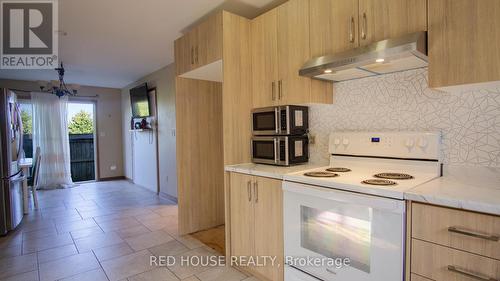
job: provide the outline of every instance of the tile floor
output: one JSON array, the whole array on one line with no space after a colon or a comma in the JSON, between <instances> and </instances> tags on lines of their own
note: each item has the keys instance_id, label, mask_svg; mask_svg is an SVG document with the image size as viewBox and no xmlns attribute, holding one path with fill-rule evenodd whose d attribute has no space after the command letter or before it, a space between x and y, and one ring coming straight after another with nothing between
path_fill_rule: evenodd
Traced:
<instances>
[{"instance_id":1,"label":"tile floor","mask_svg":"<svg viewBox=\"0 0 500 281\"><path fill-rule=\"evenodd\" d=\"M232 268L226 267L178 266L164 267L150 265L150 256L213 256L218 254L191 236L179 236L177 232L177 206L151 192L126 181L88 183L70 189L47 191L39 191L39 209L31 211L17 230L4 237L0 237L0 280L17 281L51 281L55 280L76 281L126 281L215 280L226 281L239 280L251 281L256 279Z\"/></svg>"}]
</instances>

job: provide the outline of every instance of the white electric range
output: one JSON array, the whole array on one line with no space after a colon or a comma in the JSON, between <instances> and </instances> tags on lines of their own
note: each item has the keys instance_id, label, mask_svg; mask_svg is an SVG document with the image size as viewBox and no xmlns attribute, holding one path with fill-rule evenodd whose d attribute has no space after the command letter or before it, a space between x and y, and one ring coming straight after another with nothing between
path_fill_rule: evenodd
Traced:
<instances>
[{"instance_id":1,"label":"white electric range","mask_svg":"<svg viewBox=\"0 0 500 281\"><path fill-rule=\"evenodd\" d=\"M329 144L330 166L284 175L284 200L285 281L306 280L365 281L402 281L404 277L405 227L405 212L404 192L441 175L441 134L436 132L342 132L331 134Z\"/></svg>"}]
</instances>

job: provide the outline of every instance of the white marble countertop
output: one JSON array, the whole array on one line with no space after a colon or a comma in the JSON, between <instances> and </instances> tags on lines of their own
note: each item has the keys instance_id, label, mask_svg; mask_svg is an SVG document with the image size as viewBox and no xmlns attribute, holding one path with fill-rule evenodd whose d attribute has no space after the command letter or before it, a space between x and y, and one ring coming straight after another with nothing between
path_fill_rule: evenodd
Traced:
<instances>
[{"instance_id":1,"label":"white marble countertop","mask_svg":"<svg viewBox=\"0 0 500 281\"><path fill-rule=\"evenodd\" d=\"M475 167L453 166L444 166L443 177L431 181L405 192L405 199L420 202L467 210L500 215L500 168Z\"/></svg>"},{"instance_id":2,"label":"white marble countertop","mask_svg":"<svg viewBox=\"0 0 500 281\"><path fill-rule=\"evenodd\" d=\"M404 199L418 202L427 203L449 207L486 213L500 215L500 168L475 167L455 166L444 166L443 177L435 179L404 192ZM306 164L287 167L248 163L243 164L225 166L225 171L235 172L252 175L273 178L282 180L285 175L305 170L314 169L325 165Z\"/></svg>"},{"instance_id":3,"label":"white marble countertop","mask_svg":"<svg viewBox=\"0 0 500 281\"><path fill-rule=\"evenodd\" d=\"M249 163L245 163L243 164L231 165L225 166L225 171L234 172L252 175L259 176L267 177L282 180L284 175L287 174L319 167L326 165L304 164L286 167L282 166L277 166L261 164Z\"/></svg>"}]
</instances>

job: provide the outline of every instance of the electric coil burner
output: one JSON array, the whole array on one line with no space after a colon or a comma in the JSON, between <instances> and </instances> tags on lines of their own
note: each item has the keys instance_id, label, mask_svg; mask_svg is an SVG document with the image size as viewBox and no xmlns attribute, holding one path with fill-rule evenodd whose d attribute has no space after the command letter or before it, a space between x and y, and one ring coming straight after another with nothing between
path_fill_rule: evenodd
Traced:
<instances>
[{"instance_id":1,"label":"electric coil burner","mask_svg":"<svg viewBox=\"0 0 500 281\"><path fill-rule=\"evenodd\" d=\"M397 183L393 181L384 179L370 179L362 181L362 183L371 185L388 186L392 185L396 185Z\"/></svg>"},{"instance_id":2,"label":"electric coil burner","mask_svg":"<svg viewBox=\"0 0 500 281\"><path fill-rule=\"evenodd\" d=\"M326 171L331 172L349 172L352 170L348 168L338 167L330 167L332 168L327 168Z\"/></svg>"},{"instance_id":3,"label":"electric coil burner","mask_svg":"<svg viewBox=\"0 0 500 281\"><path fill-rule=\"evenodd\" d=\"M411 175L402 173L378 173L380 174L375 174L374 177L379 178L385 179L404 180L411 179L415 178Z\"/></svg>"},{"instance_id":4,"label":"electric coil burner","mask_svg":"<svg viewBox=\"0 0 500 281\"><path fill-rule=\"evenodd\" d=\"M304 173L305 176L312 177L321 177L328 178L340 176L338 174L331 172L326 172L318 171L316 172L310 172Z\"/></svg>"}]
</instances>

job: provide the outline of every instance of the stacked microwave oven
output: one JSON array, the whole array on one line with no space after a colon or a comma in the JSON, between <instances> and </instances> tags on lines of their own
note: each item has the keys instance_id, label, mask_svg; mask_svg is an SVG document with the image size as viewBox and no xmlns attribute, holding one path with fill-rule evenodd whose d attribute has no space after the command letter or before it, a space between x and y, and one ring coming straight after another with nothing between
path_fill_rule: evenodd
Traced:
<instances>
[{"instance_id":1,"label":"stacked microwave oven","mask_svg":"<svg viewBox=\"0 0 500 281\"><path fill-rule=\"evenodd\" d=\"M251 143L252 153L252 161L255 163L269 164L273 165L286 166L303 163L307 162L309 157L308 122L308 107L291 105L277 106L256 109L252 110L252 127L253 135Z\"/></svg>"}]
</instances>

